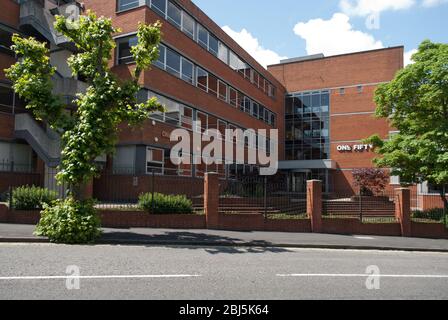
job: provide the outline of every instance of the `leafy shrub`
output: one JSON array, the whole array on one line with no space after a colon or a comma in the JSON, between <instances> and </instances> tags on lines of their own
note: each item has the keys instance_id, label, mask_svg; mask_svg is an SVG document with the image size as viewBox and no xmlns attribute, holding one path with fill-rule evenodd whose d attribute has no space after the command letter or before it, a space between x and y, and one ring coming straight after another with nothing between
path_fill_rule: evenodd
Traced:
<instances>
[{"instance_id":1,"label":"leafy shrub","mask_svg":"<svg viewBox=\"0 0 448 320\"><path fill-rule=\"evenodd\" d=\"M36 235L48 237L52 242L70 244L81 244L92 243L101 235L100 224L100 220L97 215L93 200L83 201L77 201L70 197L64 200L57 200L51 205L44 205L44 209L41 214L41 218L35 232Z\"/></svg>"},{"instance_id":2,"label":"leafy shrub","mask_svg":"<svg viewBox=\"0 0 448 320\"><path fill-rule=\"evenodd\" d=\"M139 200L139 205L140 209L157 214L173 214L177 213L184 214L189 214L193 213L193 208L192 201L184 196L164 195L165 194L155 193L154 196L154 204L151 193L147 193L140 195Z\"/></svg>"},{"instance_id":3,"label":"leafy shrub","mask_svg":"<svg viewBox=\"0 0 448 320\"><path fill-rule=\"evenodd\" d=\"M47 189L33 186L23 186L13 190L12 207L17 210L41 210L45 204L49 204L57 199L57 194L55 191L51 191Z\"/></svg>"},{"instance_id":4,"label":"leafy shrub","mask_svg":"<svg viewBox=\"0 0 448 320\"><path fill-rule=\"evenodd\" d=\"M423 219L435 221L442 221L444 218L444 209L440 208L435 208L427 210L423 211L419 210L413 212L412 217L415 219Z\"/></svg>"}]
</instances>

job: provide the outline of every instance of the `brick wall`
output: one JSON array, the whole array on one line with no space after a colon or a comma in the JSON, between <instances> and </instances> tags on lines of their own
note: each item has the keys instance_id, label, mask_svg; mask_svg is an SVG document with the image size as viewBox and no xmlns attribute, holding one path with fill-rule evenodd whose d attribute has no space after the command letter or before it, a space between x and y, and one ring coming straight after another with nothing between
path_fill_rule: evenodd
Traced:
<instances>
[{"instance_id":1,"label":"brick wall","mask_svg":"<svg viewBox=\"0 0 448 320\"><path fill-rule=\"evenodd\" d=\"M1 3L0 17L0 21L10 26L14 27L18 27L19 23L20 9L19 3L18 5L16 1L10 0L2 0Z\"/></svg>"}]
</instances>

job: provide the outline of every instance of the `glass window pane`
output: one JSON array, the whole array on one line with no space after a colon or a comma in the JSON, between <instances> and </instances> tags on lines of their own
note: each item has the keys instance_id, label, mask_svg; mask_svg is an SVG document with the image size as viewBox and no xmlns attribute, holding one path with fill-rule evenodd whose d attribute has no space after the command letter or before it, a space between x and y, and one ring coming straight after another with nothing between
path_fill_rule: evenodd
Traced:
<instances>
[{"instance_id":1,"label":"glass window pane","mask_svg":"<svg viewBox=\"0 0 448 320\"><path fill-rule=\"evenodd\" d=\"M181 111L181 126L187 129L192 129L193 115L193 111L191 108L183 106L182 110Z\"/></svg>"},{"instance_id":2,"label":"glass window pane","mask_svg":"<svg viewBox=\"0 0 448 320\"><path fill-rule=\"evenodd\" d=\"M237 107L237 92L234 88L230 87L229 90L229 97L230 95L229 100L230 104L236 107Z\"/></svg>"},{"instance_id":3,"label":"glass window pane","mask_svg":"<svg viewBox=\"0 0 448 320\"><path fill-rule=\"evenodd\" d=\"M236 55L236 54L231 51L230 52L230 67L235 70L238 70L239 68L239 59Z\"/></svg>"},{"instance_id":4,"label":"glass window pane","mask_svg":"<svg viewBox=\"0 0 448 320\"><path fill-rule=\"evenodd\" d=\"M192 84L194 83L194 77L193 72L194 68L192 63L189 61L183 58L182 59L182 79Z\"/></svg>"},{"instance_id":5,"label":"glass window pane","mask_svg":"<svg viewBox=\"0 0 448 320\"><path fill-rule=\"evenodd\" d=\"M217 96L218 94L218 78L211 74L209 74L209 78L208 89L210 93Z\"/></svg>"},{"instance_id":6,"label":"glass window pane","mask_svg":"<svg viewBox=\"0 0 448 320\"><path fill-rule=\"evenodd\" d=\"M221 81L219 81L218 86L219 84L218 93L218 97L223 100L226 101L227 101L227 85Z\"/></svg>"},{"instance_id":7,"label":"glass window pane","mask_svg":"<svg viewBox=\"0 0 448 320\"><path fill-rule=\"evenodd\" d=\"M259 104L255 102L254 102L252 106L252 115L257 118L258 118L259 112Z\"/></svg>"},{"instance_id":8,"label":"glass window pane","mask_svg":"<svg viewBox=\"0 0 448 320\"><path fill-rule=\"evenodd\" d=\"M195 23L194 19L189 15L183 11L182 13L183 17L182 22L182 28L183 32L187 34L190 38L194 39Z\"/></svg>"},{"instance_id":9,"label":"glass window pane","mask_svg":"<svg viewBox=\"0 0 448 320\"><path fill-rule=\"evenodd\" d=\"M223 43L219 42L218 56L220 60L227 64L229 63L228 50L228 49Z\"/></svg>"},{"instance_id":10,"label":"glass window pane","mask_svg":"<svg viewBox=\"0 0 448 320\"><path fill-rule=\"evenodd\" d=\"M208 38L209 34L207 30L201 25L198 25L198 43L207 50L208 50Z\"/></svg>"},{"instance_id":11,"label":"glass window pane","mask_svg":"<svg viewBox=\"0 0 448 320\"><path fill-rule=\"evenodd\" d=\"M177 27L181 28L181 14L182 14L180 9L170 1L168 3L168 20L174 23Z\"/></svg>"},{"instance_id":12,"label":"glass window pane","mask_svg":"<svg viewBox=\"0 0 448 320\"><path fill-rule=\"evenodd\" d=\"M167 0L152 0L151 2L151 6L156 12L164 17L165 17L166 14Z\"/></svg>"},{"instance_id":13,"label":"glass window pane","mask_svg":"<svg viewBox=\"0 0 448 320\"><path fill-rule=\"evenodd\" d=\"M197 87L207 92L208 90L208 73L202 69L198 67L197 68Z\"/></svg>"},{"instance_id":14,"label":"glass window pane","mask_svg":"<svg viewBox=\"0 0 448 320\"><path fill-rule=\"evenodd\" d=\"M264 120L264 114L265 108L263 106L259 106L259 118L260 120Z\"/></svg>"},{"instance_id":15,"label":"glass window pane","mask_svg":"<svg viewBox=\"0 0 448 320\"><path fill-rule=\"evenodd\" d=\"M166 49L163 45L159 45L159 56L158 60L154 62L154 66L155 65L162 69L165 69L165 59Z\"/></svg>"},{"instance_id":16,"label":"glass window pane","mask_svg":"<svg viewBox=\"0 0 448 320\"><path fill-rule=\"evenodd\" d=\"M13 104L13 91L11 88L3 86L0 86L0 105L7 106L12 106Z\"/></svg>"},{"instance_id":17,"label":"glass window pane","mask_svg":"<svg viewBox=\"0 0 448 320\"><path fill-rule=\"evenodd\" d=\"M219 44L218 39L213 36L210 33L209 38L209 50L213 55L218 56Z\"/></svg>"},{"instance_id":18,"label":"glass window pane","mask_svg":"<svg viewBox=\"0 0 448 320\"><path fill-rule=\"evenodd\" d=\"M129 37L131 38L119 39L118 44L118 64L124 64L131 63L135 60L134 59L131 52L131 47L136 45L138 40L137 41L137 37Z\"/></svg>"},{"instance_id":19,"label":"glass window pane","mask_svg":"<svg viewBox=\"0 0 448 320\"><path fill-rule=\"evenodd\" d=\"M140 0L119 0L119 5L118 10L121 11L126 10L140 6L139 5Z\"/></svg>"},{"instance_id":20,"label":"glass window pane","mask_svg":"<svg viewBox=\"0 0 448 320\"><path fill-rule=\"evenodd\" d=\"M178 77L180 76L180 55L178 54L174 51L168 48L167 47L166 56L166 70L170 73Z\"/></svg>"}]
</instances>

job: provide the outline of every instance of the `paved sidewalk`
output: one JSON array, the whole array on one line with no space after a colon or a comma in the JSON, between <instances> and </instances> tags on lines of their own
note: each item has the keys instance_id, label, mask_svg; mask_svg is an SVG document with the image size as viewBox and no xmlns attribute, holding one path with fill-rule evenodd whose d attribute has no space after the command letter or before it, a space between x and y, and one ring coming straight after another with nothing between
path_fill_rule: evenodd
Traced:
<instances>
[{"instance_id":1,"label":"paved sidewalk","mask_svg":"<svg viewBox=\"0 0 448 320\"><path fill-rule=\"evenodd\" d=\"M448 240L439 240L412 238L369 236L355 236L303 233L257 232L240 232L209 230L145 229L109 229L105 228L102 239L97 243L104 244L117 244L130 245L134 244L151 245L196 246L239 246L317 248L340 249L387 250L422 251L448 252ZM49 242L44 238L33 236L34 225L0 224L0 242Z\"/></svg>"}]
</instances>

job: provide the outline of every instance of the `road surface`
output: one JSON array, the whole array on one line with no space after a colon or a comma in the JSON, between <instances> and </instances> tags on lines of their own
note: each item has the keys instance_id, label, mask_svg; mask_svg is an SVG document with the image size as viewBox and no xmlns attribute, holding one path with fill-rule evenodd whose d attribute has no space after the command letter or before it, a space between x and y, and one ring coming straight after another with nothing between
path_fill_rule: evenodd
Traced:
<instances>
[{"instance_id":1,"label":"road surface","mask_svg":"<svg viewBox=\"0 0 448 320\"><path fill-rule=\"evenodd\" d=\"M5 244L0 244L0 299L184 299L191 300L214 299L415 299L448 299L448 253L396 252L308 249L224 247L114 246L105 245L89 246L72 246L45 244Z\"/></svg>"}]
</instances>

